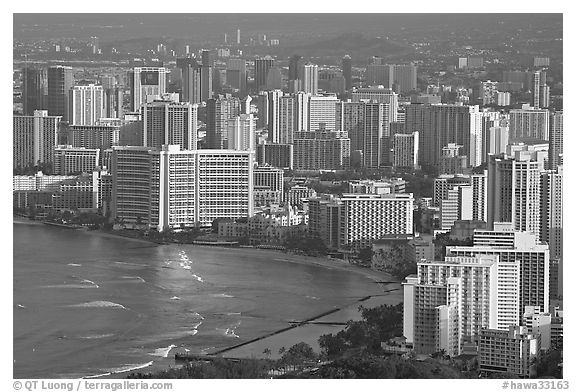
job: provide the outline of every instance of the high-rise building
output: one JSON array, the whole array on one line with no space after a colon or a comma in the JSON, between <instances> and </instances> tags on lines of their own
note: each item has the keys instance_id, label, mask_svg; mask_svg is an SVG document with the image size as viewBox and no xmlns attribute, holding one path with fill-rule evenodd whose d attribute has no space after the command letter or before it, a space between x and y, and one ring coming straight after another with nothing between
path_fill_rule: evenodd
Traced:
<instances>
[{"instance_id":1,"label":"high-rise building","mask_svg":"<svg viewBox=\"0 0 576 392\"><path fill-rule=\"evenodd\" d=\"M299 74L301 66L300 65L300 61L302 57L298 55L294 55L289 58L288 80L289 82L299 80L302 76ZM296 89L296 90L291 92L295 92L300 89Z\"/></svg>"},{"instance_id":2,"label":"high-rise building","mask_svg":"<svg viewBox=\"0 0 576 392\"><path fill-rule=\"evenodd\" d=\"M22 78L23 84L22 89L23 115L29 116L34 115L34 111L39 110L47 110L48 80L47 71L45 68L37 69L26 66L22 70Z\"/></svg>"},{"instance_id":3,"label":"high-rise building","mask_svg":"<svg viewBox=\"0 0 576 392\"><path fill-rule=\"evenodd\" d=\"M148 96L154 96L158 97L167 92L167 70L162 67L134 67L128 74L129 83L131 95L131 111L136 112L140 112L141 106L145 103L149 101Z\"/></svg>"},{"instance_id":4,"label":"high-rise building","mask_svg":"<svg viewBox=\"0 0 576 392\"><path fill-rule=\"evenodd\" d=\"M312 132L320 130L327 131L339 131L336 127L336 108L339 103L339 101L336 96L310 96L308 99L308 119L307 130Z\"/></svg>"},{"instance_id":5,"label":"high-rise building","mask_svg":"<svg viewBox=\"0 0 576 392\"><path fill-rule=\"evenodd\" d=\"M164 145L177 145L183 150L193 150L197 149L197 130L198 126L197 121L198 106L187 102L179 103L180 102L162 101L158 100L153 102L144 104L142 108L143 118L143 124L144 146L155 149L160 149Z\"/></svg>"},{"instance_id":6,"label":"high-rise building","mask_svg":"<svg viewBox=\"0 0 576 392\"><path fill-rule=\"evenodd\" d=\"M284 170L270 166L259 166L254 168L253 172L254 174L254 188L255 206L259 206L274 203L280 203L283 201L284 191ZM258 197L258 193L273 196L268 198ZM266 200L266 198L269 203L256 202Z\"/></svg>"},{"instance_id":7,"label":"high-rise building","mask_svg":"<svg viewBox=\"0 0 576 392\"><path fill-rule=\"evenodd\" d=\"M378 239L387 234L413 234L413 206L414 200L412 194L384 194L380 195L372 194L344 194L340 200L342 205L340 220L339 248L348 247L356 251L371 245L372 241ZM392 215L395 219L389 219Z\"/></svg>"},{"instance_id":8,"label":"high-rise building","mask_svg":"<svg viewBox=\"0 0 576 392\"><path fill-rule=\"evenodd\" d=\"M202 101L206 101L212 98L214 93L214 89L215 71L213 67L209 67L201 66L200 71L201 85L200 83L201 97Z\"/></svg>"},{"instance_id":9,"label":"high-rise building","mask_svg":"<svg viewBox=\"0 0 576 392\"><path fill-rule=\"evenodd\" d=\"M299 170L337 170L349 168L350 152L350 141L346 131L316 131L314 132L295 132L293 141L294 149L294 169Z\"/></svg>"},{"instance_id":10,"label":"high-rise building","mask_svg":"<svg viewBox=\"0 0 576 392\"><path fill-rule=\"evenodd\" d=\"M345 55L342 60L342 73L345 80L345 90L347 91L351 89L352 87L352 60L350 56L349 55Z\"/></svg>"},{"instance_id":11,"label":"high-rise building","mask_svg":"<svg viewBox=\"0 0 576 392\"><path fill-rule=\"evenodd\" d=\"M541 204L540 208L541 220L541 225L540 240L549 244L550 254L550 259L563 259L563 221L563 206L562 202L563 184L563 173L562 166L559 166L557 171L545 171L541 173L540 190L541 188Z\"/></svg>"},{"instance_id":12,"label":"high-rise building","mask_svg":"<svg viewBox=\"0 0 576 392\"><path fill-rule=\"evenodd\" d=\"M401 94L416 90L417 68L414 64L394 65L388 64L384 65L380 64L372 64L367 66L365 81L371 85L382 85L386 88L392 89L397 93Z\"/></svg>"},{"instance_id":13,"label":"high-rise building","mask_svg":"<svg viewBox=\"0 0 576 392\"><path fill-rule=\"evenodd\" d=\"M550 169L555 170L558 166L563 164L563 111L558 111L550 113L549 132L549 139L550 143L549 150L549 156L548 163Z\"/></svg>"},{"instance_id":14,"label":"high-rise building","mask_svg":"<svg viewBox=\"0 0 576 392\"><path fill-rule=\"evenodd\" d=\"M405 132L410 133L416 131L420 131L420 165L439 165L443 147L451 143L463 146L462 155L468 156L469 166L479 166L482 159L482 114L477 106L449 105L442 104L438 105L430 105L412 104L406 106Z\"/></svg>"},{"instance_id":15,"label":"high-rise building","mask_svg":"<svg viewBox=\"0 0 576 392\"><path fill-rule=\"evenodd\" d=\"M120 144L120 135L121 125L71 125L68 129L68 143L75 148L98 149L107 149Z\"/></svg>"},{"instance_id":16,"label":"high-rise building","mask_svg":"<svg viewBox=\"0 0 576 392\"><path fill-rule=\"evenodd\" d=\"M392 77L392 83L389 87L393 88L396 93L403 94L412 91L416 90L417 86L417 67L412 64L404 64L402 65L390 65Z\"/></svg>"},{"instance_id":17,"label":"high-rise building","mask_svg":"<svg viewBox=\"0 0 576 392\"><path fill-rule=\"evenodd\" d=\"M363 150L364 146L363 135L364 137L364 130L365 110L366 102L351 102L341 102L337 107L337 120L339 124L336 128L347 130L351 141L351 151Z\"/></svg>"},{"instance_id":18,"label":"high-rise building","mask_svg":"<svg viewBox=\"0 0 576 392\"><path fill-rule=\"evenodd\" d=\"M77 85L69 90L69 120L72 125L95 125L100 118L105 117L104 94L103 86L98 85L88 84L86 85Z\"/></svg>"},{"instance_id":19,"label":"high-rise building","mask_svg":"<svg viewBox=\"0 0 576 392\"><path fill-rule=\"evenodd\" d=\"M150 222L150 186L151 174L150 148L146 147L127 146L125 147L113 147L111 166L112 180L112 203L111 207L112 217L115 221L124 224L133 224L143 227L147 227Z\"/></svg>"},{"instance_id":20,"label":"high-rise building","mask_svg":"<svg viewBox=\"0 0 576 392\"><path fill-rule=\"evenodd\" d=\"M446 251L446 256L458 256L495 255L499 257L499 263L519 263L520 268L519 291L519 301L516 306L518 313L518 317L521 317L526 306L539 306L544 312L548 312L549 306L550 263L549 248L547 244L538 243L538 236L530 233L514 231L511 224L496 224L494 230L474 230L473 246L447 246Z\"/></svg>"},{"instance_id":21,"label":"high-rise building","mask_svg":"<svg viewBox=\"0 0 576 392\"><path fill-rule=\"evenodd\" d=\"M510 325L517 325L519 320L518 304L520 272L518 263L501 263L495 255L476 255L468 256L446 257L444 261L423 261L418 263L417 276L410 275L404 284L404 333L408 342L412 342L417 353L432 353L444 350L449 356L459 356L469 344L476 345L482 328L487 326L497 329L506 329Z\"/></svg>"},{"instance_id":22,"label":"high-rise building","mask_svg":"<svg viewBox=\"0 0 576 392\"><path fill-rule=\"evenodd\" d=\"M398 168L410 168L416 170L419 168L418 161L418 148L419 144L418 139L418 132L414 132L410 134L397 134L393 135L393 167Z\"/></svg>"},{"instance_id":23,"label":"high-rise building","mask_svg":"<svg viewBox=\"0 0 576 392\"><path fill-rule=\"evenodd\" d=\"M253 212L253 173L253 152L222 150L182 150L176 145L165 145L159 150L153 151L145 147L114 147L112 163L113 181L112 187L113 217L120 223L141 226L150 225L160 231L170 228L177 229L185 227L210 226L215 218L236 218L252 216Z\"/></svg>"},{"instance_id":24,"label":"high-rise building","mask_svg":"<svg viewBox=\"0 0 576 392\"><path fill-rule=\"evenodd\" d=\"M115 76L105 76L107 75L101 77L101 84L103 89L104 109L104 113L102 117L109 118L123 118L123 89L118 85Z\"/></svg>"},{"instance_id":25,"label":"high-rise building","mask_svg":"<svg viewBox=\"0 0 576 392\"><path fill-rule=\"evenodd\" d=\"M539 109L541 107L540 104L540 94L541 84L540 75L540 71L536 71L532 76L532 82L531 86L532 94L532 105L535 109Z\"/></svg>"},{"instance_id":26,"label":"high-rise building","mask_svg":"<svg viewBox=\"0 0 576 392\"><path fill-rule=\"evenodd\" d=\"M255 120L252 114L240 114L235 118L228 120L228 134L227 147L229 150L244 151L251 151L255 152L256 148Z\"/></svg>"},{"instance_id":27,"label":"high-rise building","mask_svg":"<svg viewBox=\"0 0 576 392\"><path fill-rule=\"evenodd\" d=\"M364 129L361 138L363 142L362 148L365 168L378 168L382 166L389 165L389 140L390 106L387 104L381 104L373 102L367 102L365 105Z\"/></svg>"},{"instance_id":28,"label":"high-rise building","mask_svg":"<svg viewBox=\"0 0 576 392\"><path fill-rule=\"evenodd\" d=\"M233 219L253 216L253 178L254 156L253 151L209 150L197 150L198 159L197 164L197 180L198 216L197 221L203 226L210 226L216 218L229 218Z\"/></svg>"},{"instance_id":29,"label":"high-rise building","mask_svg":"<svg viewBox=\"0 0 576 392\"><path fill-rule=\"evenodd\" d=\"M278 67L274 66L269 69L267 74L266 81L266 90L270 90L281 89L282 87L282 76L281 69Z\"/></svg>"},{"instance_id":30,"label":"high-rise building","mask_svg":"<svg viewBox=\"0 0 576 392\"><path fill-rule=\"evenodd\" d=\"M201 67L194 65L186 64L181 68L182 76L182 95L183 101L188 102L192 104L197 104L203 102L202 95L202 78Z\"/></svg>"},{"instance_id":31,"label":"high-rise building","mask_svg":"<svg viewBox=\"0 0 576 392\"><path fill-rule=\"evenodd\" d=\"M540 235L540 218L541 198L540 173L544 168L542 162L531 161L529 158L522 160L505 156L491 156L488 165L488 212L487 221L489 229L494 227L495 222L511 222L514 230L531 232L538 236Z\"/></svg>"},{"instance_id":32,"label":"high-rise building","mask_svg":"<svg viewBox=\"0 0 576 392\"><path fill-rule=\"evenodd\" d=\"M246 60L242 58L230 58L227 60L226 79L226 83L232 87L240 90L240 95L243 96L246 94L246 85L247 81L246 64Z\"/></svg>"},{"instance_id":33,"label":"high-rise building","mask_svg":"<svg viewBox=\"0 0 576 392\"><path fill-rule=\"evenodd\" d=\"M201 52L202 66L205 67L214 67L215 59L215 55L214 51L210 50L203 49Z\"/></svg>"},{"instance_id":34,"label":"high-rise building","mask_svg":"<svg viewBox=\"0 0 576 392\"><path fill-rule=\"evenodd\" d=\"M268 165L284 169L293 170L293 144L283 144L265 143L256 145L256 156L258 165Z\"/></svg>"},{"instance_id":35,"label":"high-rise building","mask_svg":"<svg viewBox=\"0 0 576 392\"><path fill-rule=\"evenodd\" d=\"M70 145L60 145L54 148L54 154L53 173L57 175L65 175L85 173L92 173L99 165L100 160L99 158L100 150L96 149L76 148Z\"/></svg>"},{"instance_id":36,"label":"high-rise building","mask_svg":"<svg viewBox=\"0 0 576 392\"><path fill-rule=\"evenodd\" d=\"M278 131L271 136L276 137L276 142L283 143L292 143L294 138L294 132L298 132L298 98L295 96L283 96L279 98L278 107L278 123L276 131Z\"/></svg>"},{"instance_id":37,"label":"high-rise building","mask_svg":"<svg viewBox=\"0 0 576 392\"><path fill-rule=\"evenodd\" d=\"M314 64L306 63L308 64L303 65L299 73L300 78L302 81L302 91L309 94L316 95L318 94L318 66Z\"/></svg>"},{"instance_id":38,"label":"high-rise building","mask_svg":"<svg viewBox=\"0 0 576 392\"><path fill-rule=\"evenodd\" d=\"M213 149L222 149L226 147L228 134L228 121L235 118L241 114L241 103L238 98L227 95L220 95L207 101L207 107L206 136L207 143L207 147Z\"/></svg>"},{"instance_id":39,"label":"high-rise building","mask_svg":"<svg viewBox=\"0 0 576 392\"><path fill-rule=\"evenodd\" d=\"M440 160L440 173L445 174L463 174L467 166L468 157L461 155L462 146L453 143L449 143L442 148L442 154Z\"/></svg>"},{"instance_id":40,"label":"high-rise building","mask_svg":"<svg viewBox=\"0 0 576 392\"><path fill-rule=\"evenodd\" d=\"M340 199L331 194L320 194L320 195L308 198L309 228L310 233L317 235L328 248L337 250L338 246L340 225L340 209L342 205Z\"/></svg>"},{"instance_id":41,"label":"high-rise building","mask_svg":"<svg viewBox=\"0 0 576 392\"><path fill-rule=\"evenodd\" d=\"M390 121L399 121L398 116L398 94L393 91L389 88L386 88L382 86L371 86L373 87L355 89L352 93L352 102L359 102L365 100L372 100L381 103L389 104L391 116Z\"/></svg>"},{"instance_id":42,"label":"high-rise building","mask_svg":"<svg viewBox=\"0 0 576 392\"><path fill-rule=\"evenodd\" d=\"M255 79L255 85L256 89L262 89L266 84L267 77L269 69L273 67L275 63L275 61L271 56L267 56L263 58L257 58L254 60L255 74L254 81Z\"/></svg>"},{"instance_id":43,"label":"high-rise building","mask_svg":"<svg viewBox=\"0 0 576 392\"><path fill-rule=\"evenodd\" d=\"M69 90L74 86L74 77L72 67L64 66L52 66L48 68L48 93L47 102L48 114L51 116L61 116L63 121L70 121L68 110L69 110Z\"/></svg>"},{"instance_id":44,"label":"high-rise building","mask_svg":"<svg viewBox=\"0 0 576 392\"><path fill-rule=\"evenodd\" d=\"M467 186L471 184L471 179L469 175L465 175L457 174L453 175L443 174L438 177L439 178L434 179L433 206L439 207L442 200L448 198L448 190L454 187Z\"/></svg>"},{"instance_id":45,"label":"high-rise building","mask_svg":"<svg viewBox=\"0 0 576 392\"><path fill-rule=\"evenodd\" d=\"M49 116L48 111L42 110L36 110L33 116L13 116L13 168L25 168L29 166L34 166L38 164L51 164L53 161L54 147L58 146L58 139L60 128L61 116Z\"/></svg>"},{"instance_id":46,"label":"high-rise building","mask_svg":"<svg viewBox=\"0 0 576 392\"><path fill-rule=\"evenodd\" d=\"M526 139L530 139L549 140L549 111L545 109L540 109L524 107L521 109L512 109L509 114L510 118L509 123L509 129L511 141Z\"/></svg>"}]
</instances>

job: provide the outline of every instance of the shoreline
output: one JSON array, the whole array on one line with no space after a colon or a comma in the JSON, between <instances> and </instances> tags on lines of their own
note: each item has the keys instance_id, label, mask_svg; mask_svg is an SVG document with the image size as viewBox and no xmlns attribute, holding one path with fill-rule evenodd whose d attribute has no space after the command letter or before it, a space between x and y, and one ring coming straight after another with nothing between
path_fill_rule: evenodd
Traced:
<instances>
[{"instance_id":1,"label":"shoreline","mask_svg":"<svg viewBox=\"0 0 576 392\"><path fill-rule=\"evenodd\" d=\"M193 244L180 244L176 243L160 244L151 240L142 238L136 238L100 229L94 230L87 230L79 228L75 231L106 238L121 239L148 244L151 246L185 246L198 247L204 249L212 249L222 252L228 252L248 254L257 254L268 253L273 257L271 261L277 261L307 265L313 265L324 268L350 272L359 274L376 282L395 283L401 283L402 280L388 273L357 266L336 258L308 256L272 249L247 248ZM40 221L33 221L25 218L17 217L13 217L14 223L34 225L40 225L48 227L50 225L45 225Z\"/></svg>"},{"instance_id":2,"label":"shoreline","mask_svg":"<svg viewBox=\"0 0 576 392\"><path fill-rule=\"evenodd\" d=\"M254 255L267 256L270 262L281 262L312 266L327 269L358 274L372 281L380 290L382 296L394 295L394 291L401 289L401 280L385 272L372 270L354 265L340 259L325 257L316 257L290 253L285 251L271 249L245 248L205 245L172 243L166 244L159 244L148 239L128 237L114 232L99 230L88 230L79 228L75 231L101 237L115 239L121 239L148 245L147 247L154 247L162 245L175 246L187 246L191 248L199 248L203 251L209 251L227 254L240 253L246 256ZM257 345L264 340L269 344L289 337L290 331L295 331L309 324L303 323L298 325L290 325L279 330L274 330L243 343L220 348L217 353L212 353L211 356L221 356L225 358L227 352L233 352L241 348L249 348L253 345ZM174 366L179 367L183 365L176 363L159 363L155 363L143 372L157 373ZM96 375L90 376L96 379L114 379L125 378L137 371L126 371L128 372ZM19 217L14 217L14 223L47 227L55 226L44 225L42 221L35 221ZM318 331L313 338L316 342L320 335L329 332L319 325ZM343 304L336 309L329 309L328 313L337 312L346 308L349 304ZM397 289L389 290L393 287L398 287ZM314 319L321 316L315 315ZM169 355L174 358L174 353ZM294 344L299 343L294 340Z\"/></svg>"}]
</instances>

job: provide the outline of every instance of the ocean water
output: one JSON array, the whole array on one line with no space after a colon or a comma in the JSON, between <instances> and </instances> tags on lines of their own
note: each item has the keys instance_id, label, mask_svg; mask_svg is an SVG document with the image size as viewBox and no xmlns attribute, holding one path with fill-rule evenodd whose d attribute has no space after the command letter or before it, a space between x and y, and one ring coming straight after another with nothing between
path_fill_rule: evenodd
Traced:
<instances>
[{"instance_id":1,"label":"ocean water","mask_svg":"<svg viewBox=\"0 0 576 392\"><path fill-rule=\"evenodd\" d=\"M14 277L13 313L14 317L13 373L15 378L75 378L122 372L139 368L152 370L174 364L174 352L205 353L228 347L288 326L290 320L302 320L338 307L351 306L364 296L383 294L377 284L359 274L281 261L289 256L270 251L200 247L191 245L156 245L122 239L99 236L92 233L23 223L14 223Z\"/></svg>"}]
</instances>

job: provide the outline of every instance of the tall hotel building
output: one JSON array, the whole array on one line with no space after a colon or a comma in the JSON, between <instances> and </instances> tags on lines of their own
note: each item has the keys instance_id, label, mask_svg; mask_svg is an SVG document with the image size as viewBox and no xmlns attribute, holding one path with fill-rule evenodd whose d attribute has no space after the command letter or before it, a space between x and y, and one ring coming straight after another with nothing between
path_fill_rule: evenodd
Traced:
<instances>
[{"instance_id":1,"label":"tall hotel building","mask_svg":"<svg viewBox=\"0 0 576 392\"><path fill-rule=\"evenodd\" d=\"M112 190L113 200L113 216L117 221L142 226L150 226L160 231L185 227L208 226L217 218L235 218L253 216L253 152L225 150L181 150L178 145L165 145L159 150L151 150L145 147L117 147L113 148L112 170L114 177Z\"/></svg>"},{"instance_id":2,"label":"tall hotel building","mask_svg":"<svg viewBox=\"0 0 576 392\"><path fill-rule=\"evenodd\" d=\"M107 149L120 144L120 133L121 125L72 125L68 127L68 143L76 148L85 148L92 149L96 148L101 149ZM132 144L135 145L142 145L142 143Z\"/></svg>"},{"instance_id":3,"label":"tall hotel building","mask_svg":"<svg viewBox=\"0 0 576 392\"><path fill-rule=\"evenodd\" d=\"M530 233L514 231L509 224L497 224L494 230L475 230L473 238L474 246L447 246L446 251L446 256L498 255L500 263L519 263L520 268L519 301L518 308L520 318L527 306L539 306L543 312L548 312L549 303L550 258L549 245L538 242L538 237Z\"/></svg>"},{"instance_id":4,"label":"tall hotel building","mask_svg":"<svg viewBox=\"0 0 576 392\"><path fill-rule=\"evenodd\" d=\"M70 123L74 125L95 125L100 118L105 117L104 91L102 86L91 84L86 85L77 85L69 90L69 107Z\"/></svg>"},{"instance_id":5,"label":"tall hotel building","mask_svg":"<svg viewBox=\"0 0 576 392\"><path fill-rule=\"evenodd\" d=\"M414 199L412 194L384 194L380 195L370 194L344 194L340 200L342 204L340 223L340 231L339 246L359 250L370 245L373 240L379 239L388 234L413 234L413 209Z\"/></svg>"},{"instance_id":6,"label":"tall hotel building","mask_svg":"<svg viewBox=\"0 0 576 392\"><path fill-rule=\"evenodd\" d=\"M143 105L143 124L144 146L158 149L165 145L179 145L182 150L193 150L197 148L197 119L198 105L185 102L181 103L168 101L155 101Z\"/></svg>"},{"instance_id":7,"label":"tall hotel building","mask_svg":"<svg viewBox=\"0 0 576 392\"><path fill-rule=\"evenodd\" d=\"M140 112L141 106L148 101L148 96L155 96L159 97L166 92L167 84L167 70L162 67L135 67L134 69L128 72L128 76L131 96L131 111L136 112Z\"/></svg>"},{"instance_id":8,"label":"tall hotel building","mask_svg":"<svg viewBox=\"0 0 576 392\"><path fill-rule=\"evenodd\" d=\"M476 255L468 256L446 257L444 261L425 261L418 263L417 275L409 275L404 283L404 335L409 343L413 343L416 353L429 354L444 350L449 356L459 356L469 347L477 344L482 326L497 329L506 329L510 325L517 325L520 317L518 307L520 272L519 262L501 263L496 255Z\"/></svg>"},{"instance_id":9,"label":"tall hotel building","mask_svg":"<svg viewBox=\"0 0 576 392\"><path fill-rule=\"evenodd\" d=\"M150 222L150 188L151 168L150 153L151 149L147 147L126 146L124 147L113 147L111 166L112 180L112 207L111 205L112 218L118 223L148 226Z\"/></svg>"},{"instance_id":10,"label":"tall hotel building","mask_svg":"<svg viewBox=\"0 0 576 392\"><path fill-rule=\"evenodd\" d=\"M69 91L74 85L73 67L61 66L52 66L48 68L48 91L47 104L48 114L51 116L61 116L63 121L70 121L68 110L69 110Z\"/></svg>"},{"instance_id":11,"label":"tall hotel building","mask_svg":"<svg viewBox=\"0 0 576 392\"><path fill-rule=\"evenodd\" d=\"M53 173L57 175L64 175L86 173L91 173L99 166L100 158L100 150L98 149L75 148L70 145L59 145L54 150L54 154Z\"/></svg>"},{"instance_id":12,"label":"tall hotel building","mask_svg":"<svg viewBox=\"0 0 576 392\"><path fill-rule=\"evenodd\" d=\"M58 146L58 135L62 116L49 116L47 111L43 110L41 111L35 111L33 116L13 116L13 168L24 168L28 166L33 166L39 163L44 164L53 162L54 147Z\"/></svg>"},{"instance_id":13,"label":"tall hotel building","mask_svg":"<svg viewBox=\"0 0 576 392\"><path fill-rule=\"evenodd\" d=\"M253 178L254 156L253 151L209 150L197 150L197 169L198 198L199 208L197 221L203 226L210 226L213 220L219 218L229 218L233 219L253 216Z\"/></svg>"}]
</instances>

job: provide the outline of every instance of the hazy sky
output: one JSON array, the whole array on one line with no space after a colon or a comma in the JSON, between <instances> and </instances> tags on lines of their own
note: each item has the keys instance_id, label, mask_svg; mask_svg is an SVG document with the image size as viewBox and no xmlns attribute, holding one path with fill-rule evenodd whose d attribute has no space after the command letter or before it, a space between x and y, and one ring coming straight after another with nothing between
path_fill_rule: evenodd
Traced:
<instances>
[{"instance_id":1,"label":"hazy sky","mask_svg":"<svg viewBox=\"0 0 576 392\"><path fill-rule=\"evenodd\" d=\"M561 30L562 22L562 14L14 14L14 39L71 37L83 38L95 35L104 40L151 37L189 38L195 36L211 35L225 32L232 34L239 28L246 33L261 32L282 34L297 32L327 34L350 31L383 33L417 29L424 30L444 25L455 28L489 28L493 26L509 29L515 29L530 26L539 26L543 28L555 26Z\"/></svg>"}]
</instances>

